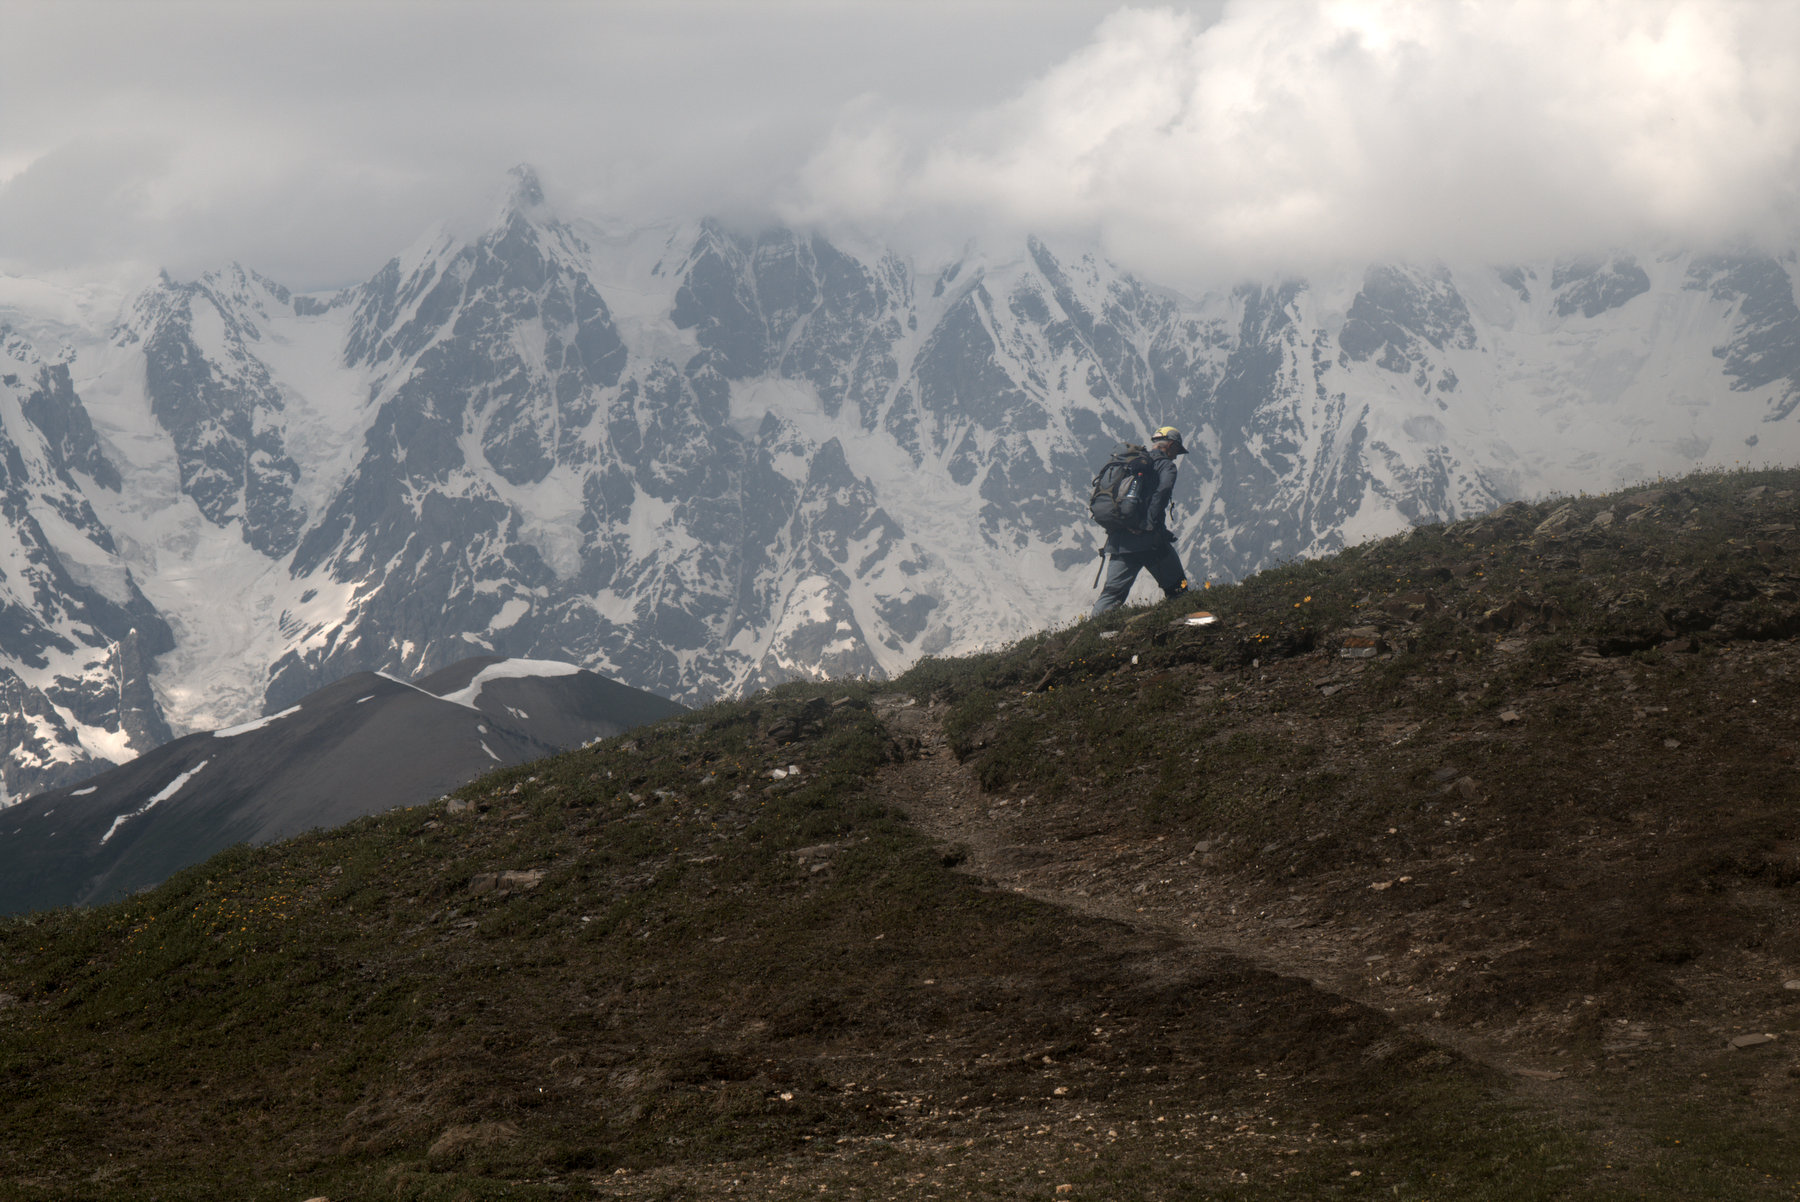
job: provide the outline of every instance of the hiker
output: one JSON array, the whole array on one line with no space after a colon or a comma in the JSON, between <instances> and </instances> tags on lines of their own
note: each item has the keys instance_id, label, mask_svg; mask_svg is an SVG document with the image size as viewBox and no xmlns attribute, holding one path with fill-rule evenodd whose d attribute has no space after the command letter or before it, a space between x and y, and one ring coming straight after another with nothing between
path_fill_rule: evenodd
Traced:
<instances>
[{"instance_id":1,"label":"hiker","mask_svg":"<svg viewBox=\"0 0 1800 1202\"><path fill-rule=\"evenodd\" d=\"M1103 589L1089 616L1095 616L1124 604L1141 569L1147 568L1168 599L1187 592L1186 572L1174 547L1174 536L1166 525L1167 511L1177 475L1176 457L1186 453L1179 430L1165 425L1154 432L1148 456L1154 481L1141 526L1108 525L1108 539L1101 553L1104 559L1110 557Z\"/></svg>"}]
</instances>

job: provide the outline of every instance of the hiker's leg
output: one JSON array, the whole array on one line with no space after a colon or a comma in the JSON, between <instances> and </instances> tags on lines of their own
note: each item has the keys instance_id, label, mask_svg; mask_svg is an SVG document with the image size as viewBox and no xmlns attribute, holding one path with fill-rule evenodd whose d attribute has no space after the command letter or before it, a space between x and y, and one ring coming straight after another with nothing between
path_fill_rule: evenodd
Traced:
<instances>
[{"instance_id":1,"label":"hiker's leg","mask_svg":"<svg viewBox=\"0 0 1800 1202\"><path fill-rule=\"evenodd\" d=\"M1114 555L1108 562L1106 577L1099 597L1089 616L1095 616L1122 605L1129 595L1141 566L1136 557L1128 555Z\"/></svg>"},{"instance_id":2,"label":"hiker's leg","mask_svg":"<svg viewBox=\"0 0 1800 1202\"><path fill-rule=\"evenodd\" d=\"M1166 599L1179 595L1187 590L1186 572L1174 547L1170 545L1162 548L1146 565L1159 586L1163 589Z\"/></svg>"}]
</instances>

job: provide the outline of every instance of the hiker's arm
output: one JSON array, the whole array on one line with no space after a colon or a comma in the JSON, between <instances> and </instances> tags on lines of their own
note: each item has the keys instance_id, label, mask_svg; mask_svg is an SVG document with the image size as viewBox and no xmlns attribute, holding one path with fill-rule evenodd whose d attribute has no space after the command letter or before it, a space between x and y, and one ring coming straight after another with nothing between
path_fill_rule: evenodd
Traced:
<instances>
[{"instance_id":1,"label":"hiker's arm","mask_svg":"<svg viewBox=\"0 0 1800 1202\"><path fill-rule=\"evenodd\" d=\"M1176 465L1172 460L1160 458L1154 461L1157 480L1146 515L1146 531L1157 532L1165 529L1165 519L1177 475Z\"/></svg>"}]
</instances>

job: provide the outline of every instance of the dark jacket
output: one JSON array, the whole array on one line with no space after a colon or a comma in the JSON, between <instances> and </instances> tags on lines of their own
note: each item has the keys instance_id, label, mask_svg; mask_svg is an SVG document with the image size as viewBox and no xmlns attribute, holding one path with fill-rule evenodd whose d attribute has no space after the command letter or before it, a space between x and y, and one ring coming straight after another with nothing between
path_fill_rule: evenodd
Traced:
<instances>
[{"instance_id":1,"label":"dark jacket","mask_svg":"<svg viewBox=\"0 0 1800 1202\"><path fill-rule=\"evenodd\" d=\"M1109 555L1129 555L1154 553L1170 545L1174 539L1166 524L1167 513L1177 475L1177 466L1174 459L1153 446L1149 455L1154 469L1156 481L1147 508L1145 525L1141 531L1111 531L1104 552Z\"/></svg>"}]
</instances>

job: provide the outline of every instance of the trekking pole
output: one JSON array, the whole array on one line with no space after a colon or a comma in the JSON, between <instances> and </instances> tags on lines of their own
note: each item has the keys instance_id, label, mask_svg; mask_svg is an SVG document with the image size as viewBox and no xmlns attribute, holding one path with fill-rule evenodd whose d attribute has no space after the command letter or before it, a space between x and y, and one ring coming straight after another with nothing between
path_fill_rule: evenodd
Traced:
<instances>
[{"instance_id":1,"label":"trekking pole","mask_svg":"<svg viewBox=\"0 0 1800 1202\"><path fill-rule=\"evenodd\" d=\"M1093 587L1098 588L1100 583L1101 575L1104 570L1106 559L1106 551L1104 545L1099 552L1099 562Z\"/></svg>"}]
</instances>

